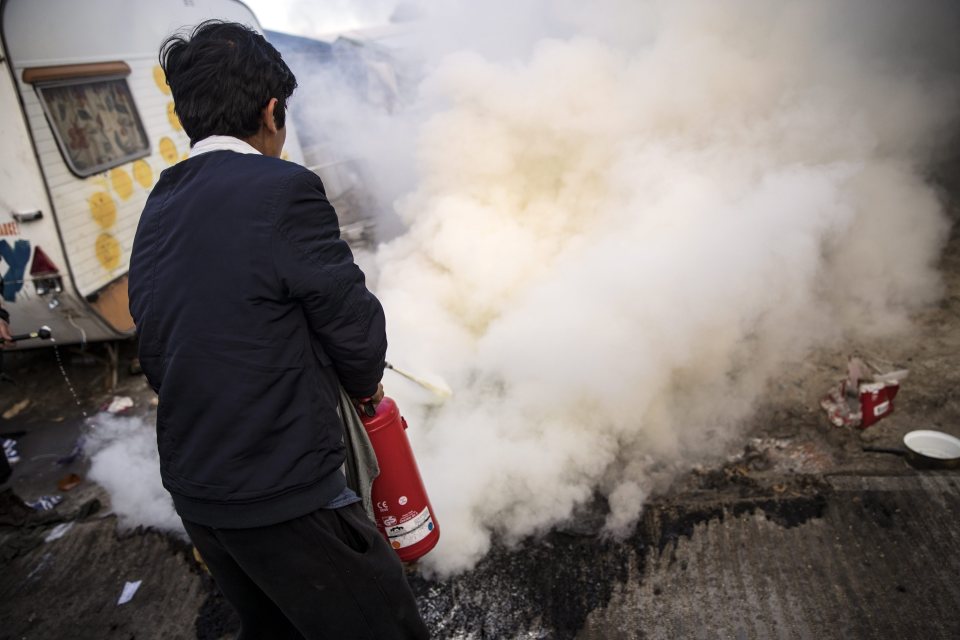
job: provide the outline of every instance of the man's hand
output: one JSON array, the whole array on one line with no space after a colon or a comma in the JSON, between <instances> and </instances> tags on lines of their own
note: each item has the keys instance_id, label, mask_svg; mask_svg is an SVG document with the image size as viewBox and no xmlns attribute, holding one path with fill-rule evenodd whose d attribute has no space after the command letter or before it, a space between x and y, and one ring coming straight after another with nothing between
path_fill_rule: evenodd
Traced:
<instances>
[{"instance_id":1,"label":"man's hand","mask_svg":"<svg viewBox=\"0 0 960 640\"><path fill-rule=\"evenodd\" d=\"M382 383L378 383L378 387L376 393L371 397L370 402L375 408L380 402L384 396L384 391Z\"/></svg>"},{"instance_id":2,"label":"man's hand","mask_svg":"<svg viewBox=\"0 0 960 640\"><path fill-rule=\"evenodd\" d=\"M377 406L384 397L384 391L382 383L378 383L377 390L373 396L362 398L353 398L352 400L359 411L369 417L373 417L375 415Z\"/></svg>"},{"instance_id":3,"label":"man's hand","mask_svg":"<svg viewBox=\"0 0 960 640\"><path fill-rule=\"evenodd\" d=\"M14 346L8 324L5 320L0 319L0 339L2 339L3 347L6 348ZM382 386L379 392L382 399Z\"/></svg>"}]
</instances>

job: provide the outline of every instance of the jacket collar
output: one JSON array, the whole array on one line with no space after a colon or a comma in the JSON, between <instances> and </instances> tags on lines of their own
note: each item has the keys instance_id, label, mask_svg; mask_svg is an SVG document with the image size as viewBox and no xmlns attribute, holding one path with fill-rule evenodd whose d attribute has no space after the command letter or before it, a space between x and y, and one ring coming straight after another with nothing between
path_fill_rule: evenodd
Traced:
<instances>
[{"instance_id":1,"label":"jacket collar","mask_svg":"<svg viewBox=\"0 0 960 640\"><path fill-rule=\"evenodd\" d=\"M246 154L260 154L259 151L244 141L231 136L214 135L203 139L194 144L190 152L191 157L193 157L208 152L226 150Z\"/></svg>"}]
</instances>

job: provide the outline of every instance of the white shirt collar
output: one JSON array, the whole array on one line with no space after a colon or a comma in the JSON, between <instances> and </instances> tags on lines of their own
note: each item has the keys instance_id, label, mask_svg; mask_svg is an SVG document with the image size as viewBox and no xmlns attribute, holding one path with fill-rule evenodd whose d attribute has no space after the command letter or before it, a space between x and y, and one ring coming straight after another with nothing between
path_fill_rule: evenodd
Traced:
<instances>
[{"instance_id":1,"label":"white shirt collar","mask_svg":"<svg viewBox=\"0 0 960 640\"><path fill-rule=\"evenodd\" d=\"M205 153L215 151L226 150L246 154L262 154L256 149L244 141L231 136L214 135L203 139L194 144L190 152L190 156L193 157Z\"/></svg>"}]
</instances>

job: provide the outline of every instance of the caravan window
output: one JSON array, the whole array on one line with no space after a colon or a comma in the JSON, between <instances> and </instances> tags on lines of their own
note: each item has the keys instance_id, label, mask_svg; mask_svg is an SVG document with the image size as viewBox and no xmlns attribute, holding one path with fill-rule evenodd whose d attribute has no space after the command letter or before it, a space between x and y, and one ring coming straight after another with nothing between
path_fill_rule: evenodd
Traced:
<instances>
[{"instance_id":1,"label":"caravan window","mask_svg":"<svg viewBox=\"0 0 960 640\"><path fill-rule=\"evenodd\" d=\"M149 142L125 78L115 77L65 81L37 86L44 109L50 122L65 160L73 172L82 177L91 175L149 154Z\"/></svg>"}]
</instances>

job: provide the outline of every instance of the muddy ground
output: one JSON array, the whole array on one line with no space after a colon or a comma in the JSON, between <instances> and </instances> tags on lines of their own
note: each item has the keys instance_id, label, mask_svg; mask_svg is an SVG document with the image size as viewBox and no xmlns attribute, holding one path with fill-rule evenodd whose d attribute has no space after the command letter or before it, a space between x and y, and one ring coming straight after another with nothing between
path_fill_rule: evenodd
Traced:
<instances>
[{"instance_id":1,"label":"muddy ground","mask_svg":"<svg viewBox=\"0 0 960 640\"><path fill-rule=\"evenodd\" d=\"M436 638L795 638L960 638L960 472L916 472L897 456L862 452L863 444L896 446L905 432L923 427L960 435L960 236L956 227L941 260L947 290L941 302L917 314L913 334L822 350L773 381L769 403L761 407L745 432L741 454L709 468L695 468L651 500L631 537L617 541L599 534L605 506L599 498L572 529L561 529L515 548L498 547L471 572L445 581L428 580L411 568L409 576ZM79 396L79 406L68 391L51 349L6 353L4 370L14 381L0 383L0 432L18 440L22 457L0 498L0 638L233 638L238 621L195 561L185 540L153 531L120 531L105 492L89 480L64 493L56 483L70 472L85 478L88 463L82 458L63 464L81 430L84 412L93 414L117 394L133 398L137 414L150 415L152 394L141 377L127 371L135 345L121 344L119 388L109 390L110 373L103 346L61 348L61 355ZM830 426L817 404L822 393L844 374L846 355L854 351L910 368L892 416L865 431ZM41 515L23 508L12 494L29 500L45 493L65 497L56 509ZM130 603L116 604L125 582L143 581Z\"/></svg>"}]
</instances>

